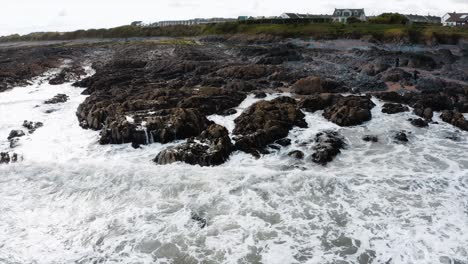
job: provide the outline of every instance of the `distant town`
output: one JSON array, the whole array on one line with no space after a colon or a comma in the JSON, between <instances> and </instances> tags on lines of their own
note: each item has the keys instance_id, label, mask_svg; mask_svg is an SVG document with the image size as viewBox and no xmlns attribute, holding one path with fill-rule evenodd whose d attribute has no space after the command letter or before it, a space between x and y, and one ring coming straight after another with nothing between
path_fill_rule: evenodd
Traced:
<instances>
[{"instance_id":1,"label":"distant town","mask_svg":"<svg viewBox=\"0 0 468 264\"><path fill-rule=\"evenodd\" d=\"M135 26L152 27L160 27L180 25L184 25L188 26L193 25L210 24L230 22L261 23L281 23L288 20L301 22L324 23L330 23L334 22L339 23L347 23L364 22L373 19L378 16L366 16L365 11L362 7L361 9L335 9L333 14L317 14L285 13L278 16L268 16L270 17L260 16L255 17L249 16L240 16L237 18L198 18L186 20L175 20L146 23L139 21L132 22L131 25ZM445 26L456 26L460 27L464 26L468 26L468 13L453 12L447 13L441 17L428 15L404 14L399 14L407 18L406 23L409 24L437 24Z\"/></svg>"}]
</instances>

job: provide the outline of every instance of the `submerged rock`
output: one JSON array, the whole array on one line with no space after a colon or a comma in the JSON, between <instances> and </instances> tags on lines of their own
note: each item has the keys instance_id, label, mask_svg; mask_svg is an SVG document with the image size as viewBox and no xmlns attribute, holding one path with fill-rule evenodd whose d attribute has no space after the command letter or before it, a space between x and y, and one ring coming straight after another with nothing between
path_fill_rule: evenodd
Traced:
<instances>
[{"instance_id":1,"label":"submerged rock","mask_svg":"<svg viewBox=\"0 0 468 264\"><path fill-rule=\"evenodd\" d=\"M162 151L158 154L154 160L158 164L167 164L179 161L194 165L209 166L220 165L226 161L233 150L233 147L227 129L222 126L215 124L211 125L195 139L190 139L185 143L179 145Z\"/></svg>"},{"instance_id":2,"label":"submerged rock","mask_svg":"<svg viewBox=\"0 0 468 264\"><path fill-rule=\"evenodd\" d=\"M397 113L410 111L408 107L401 104L395 103L385 103L382 107L382 112L388 114L395 114Z\"/></svg>"},{"instance_id":3,"label":"submerged rock","mask_svg":"<svg viewBox=\"0 0 468 264\"><path fill-rule=\"evenodd\" d=\"M45 101L44 100L44 104L54 104L63 103L69 100L69 97L65 94L57 94L52 98Z\"/></svg>"},{"instance_id":4,"label":"submerged rock","mask_svg":"<svg viewBox=\"0 0 468 264\"><path fill-rule=\"evenodd\" d=\"M336 124L340 126L352 126L359 125L367 121L371 120L372 115L370 110L376 105L371 101L370 96L348 96L340 98L331 106L326 108L323 114L324 117Z\"/></svg>"},{"instance_id":5,"label":"submerged rock","mask_svg":"<svg viewBox=\"0 0 468 264\"><path fill-rule=\"evenodd\" d=\"M378 137L373 135L364 135L362 139L367 142L378 142Z\"/></svg>"},{"instance_id":6,"label":"submerged rock","mask_svg":"<svg viewBox=\"0 0 468 264\"><path fill-rule=\"evenodd\" d=\"M407 134L403 131L398 131L400 132L397 132L394 136L395 139L402 142L408 142Z\"/></svg>"},{"instance_id":7,"label":"submerged rock","mask_svg":"<svg viewBox=\"0 0 468 264\"><path fill-rule=\"evenodd\" d=\"M315 152L312 155L312 162L318 163L322 165L326 165L327 163L332 161L341 151L339 151L345 147L345 143L343 138L338 132L334 131L324 131L319 133L315 136L315 140L316 145L314 147Z\"/></svg>"},{"instance_id":8,"label":"submerged rock","mask_svg":"<svg viewBox=\"0 0 468 264\"><path fill-rule=\"evenodd\" d=\"M288 97L279 97L270 101L260 101L254 104L242 113L239 117L234 120L236 126L233 132L237 137L235 138L236 142L235 144L236 148L245 152L258 156L267 145L279 139L284 138L288 135L290 129L296 126L306 128L307 124L304 119L304 115L297 107L296 101L292 98Z\"/></svg>"}]
</instances>

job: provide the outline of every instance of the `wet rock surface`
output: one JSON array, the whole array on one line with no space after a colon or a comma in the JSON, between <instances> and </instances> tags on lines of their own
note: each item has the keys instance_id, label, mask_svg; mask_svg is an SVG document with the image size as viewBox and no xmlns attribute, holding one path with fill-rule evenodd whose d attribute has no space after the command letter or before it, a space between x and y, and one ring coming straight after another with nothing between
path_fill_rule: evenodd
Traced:
<instances>
[{"instance_id":1,"label":"wet rock surface","mask_svg":"<svg viewBox=\"0 0 468 264\"><path fill-rule=\"evenodd\" d=\"M312 155L312 161L319 164L324 165L333 160L341 151L345 146L344 138L336 131L325 131L317 134L314 140L316 144L313 148L315 152Z\"/></svg>"},{"instance_id":2,"label":"wet rock surface","mask_svg":"<svg viewBox=\"0 0 468 264\"><path fill-rule=\"evenodd\" d=\"M35 130L43 126L44 124L41 122L36 122L24 120L23 125L24 128L28 129L28 132L31 134L35 132Z\"/></svg>"},{"instance_id":3,"label":"wet rock surface","mask_svg":"<svg viewBox=\"0 0 468 264\"><path fill-rule=\"evenodd\" d=\"M352 126L359 125L367 121L371 120L372 116L371 111L370 111L375 105L371 100L370 96L348 96L337 99L332 106L327 107L324 111L323 116L332 122L338 125L343 126Z\"/></svg>"},{"instance_id":4,"label":"wet rock surface","mask_svg":"<svg viewBox=\"0 0 468 264\"><path fill-rule=\"evenodd\" d=\"M389 103L385 103L382 108L382 112L385 113L390 114L394 114L402 112L406 112L410 110L409 109L408 107L401 104Z\"/></svg>"},{"instance_id":5,"label":"wet rock surface","mask_svg":"<svg viewBox=\"0 0 468 264\"><path fill-rule=\"evenodd\" d=\"M179 161L194 165L209 166L220 165L226 161L233 150L233 146L227 129L222 126L214 124L210 126L194 139L189 139L186 143L164 150L158 154L154 160L158 164L163 165Z\"/></svg>"},{"instance_id":6,"label":"wet rock surface","mask_svg":"<svg viewBox=\"0 0 468 264\"><path fill-rule=\"evenodd\" d=\"M3 164L15 163L15 162L19 161L19 157L18 154L14 153L4 152L0 152L0 165Z\"/></svg>"},{"instance_id":7,"label":"wet rock surface","mask_svg":"<svg viewBox=\"0 0 468 264\"><path fill-rule=\"evenodd\" d=\"M290 97L279 97L269 101L261 101L256 103L250 107L234 120L235 126L233 133L236 137L235 147L240 150L258 156L267 145L279 139L286 137L291 129L295 126L302 127L308 127L304 119L304 114L298 109L296 100Z\"/></svg>"},{"instance_id":8,"label":"wet rock surface","mask_svg":"<svg viewBox=\"0 0 468 264\"><path fill-rule=\"evenodd\" d=\"M453 125L465 131L468 131L468 120L460 113L456 111L452 111L446 110L445 112L444 110L440 116L440 117L443 121Z\"/></svg>"}]
</instances>

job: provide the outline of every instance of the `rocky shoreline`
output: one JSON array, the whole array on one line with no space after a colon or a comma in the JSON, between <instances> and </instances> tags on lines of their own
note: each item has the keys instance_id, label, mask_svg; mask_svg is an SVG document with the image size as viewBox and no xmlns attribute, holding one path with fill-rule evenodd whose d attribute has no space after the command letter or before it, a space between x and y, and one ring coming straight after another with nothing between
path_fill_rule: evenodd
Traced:
<instances>
[{"instance_id":1,"label":"rocky shoreline","mask_svg":"<svg viewBox=\"0 0 468 264\"><path fill-rule=\"evenodd\" d=\"M468 122L462 114L468 112L468 52L465 46L446 48L433 47L414 51L394 51L374 47L337 49L317 48L299 41L276 39L268 42L252 39L205 38L188 45L146 42L66 46L17 47L0 50L0 92L16 86L26 85L32 79L52 69L62 68L48 80L51 86L73 81L75 86L85 88L83 94L89 95L77 110L77 118L82 128L100 131L99 144L118 144L131 143L134 148L157 142L165 144L178 140L187 141L164 150L153 159L156 164L166 164L179 161L204 166L220 165L225 162L234 151L242 151L258 157L287 143L288 132L294 127L307 127L303 112L323 111L323 117L339 126L358 126L372 119L373 96L387 102L381 111L389 115L413 109L414 118L407 121L417 127L428 127L437 111L442 120L468 132ZM325 165L347 147L344 138L335 131L324 131L316 135L312 162ZM214 114L224 116L236 114L235 108L251 93L259 99L272 92L289 93L272 100L261 100L249 107L234 120L235 125L232 134L224 127L211 121L206 117ZM67 101L67 94L59 94L43 103L52 104ZM85 73L82 67L85 62L92 64L95 74L82 80ZM290 157L303 158L303 153L293 152ZM370 136L368 141L378 141ZM2 151L2 161L7 159ZM19 135L8 139L15 140Z\"/></svg>"}]
</instances>

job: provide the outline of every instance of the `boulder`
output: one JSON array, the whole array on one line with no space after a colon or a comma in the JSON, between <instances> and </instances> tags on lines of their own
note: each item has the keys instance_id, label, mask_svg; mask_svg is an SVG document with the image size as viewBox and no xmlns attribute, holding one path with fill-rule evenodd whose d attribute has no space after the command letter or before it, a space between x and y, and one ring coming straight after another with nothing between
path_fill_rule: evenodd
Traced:
<instances>
[{"instance_id":1,"label":"boulder","mask_svg":"<svg viewBox=\"0 0 468 264\"><path fill-rule=\"evenodd\" d=\"M222 164L228 159L233 149L233 146L227 129L222 126L215 124L211 125L198 136L196 140L190 139L187 142L174 147L169 148L160 152L153 161L160 165L167 164L179 161L194 165L207 166L213 166Z\"/></svg>"},{"instance_id":2,"label":"boulder","mask_svg":"<svg viewBox=\"0 0 468 264\"><path fill-rule=\"evenodd\" d=\"M416 118L418 119L410 119L410 121L413 126L422 128L424 127L428 127L428 122L427 122L424 120L420 118Z\"/></svg>"},{"instance_id":3,"label":"boulder","mask_svg":"<svg viewBox=\"0 0 468 264\"><path fill-rule=\"evenodd\" d=\"M451 124L465 131L468 131L468 120L466 120L462 113L460 113L456 111L452 111L446 110L445 112L444 110L440 116L440 118L445 122Z\"/></svg>"},{"instance_id":4,"label":"boulder","mask_svg":"<svg viewBox=\"0 0 468 264\"><path fill-rule=\"evenodd\" d=\"M287 138L281 138L283 139L276 140L274 143L284 147L291 145L291 139Z\"/></svg>"},{"instance_id":5,"label":"boulder","mask_svg":"<svg viewBox=\"0 0 468 264\"><path fill-rule=\"evenodd\" d=\"M340 126L352 126L362 124L363 122L371 120L372 115L370 110L376 105L371 101L370 96L346 96L338 99L333 105L326 108L323 114L325 118Z\"/></svg>"},{"instance_id":6,"label":"boulder","mask_svg":"<svg viewBox=\"0 0 468 264\"><path fill-rule=\"evenodd\" d=\"M288 156L289 156L296 159L303 159L304 157L304 153L302 151L298 150L294 150L290 152L289 151Z\"/></svg>"},{"instance_id":7,"label":"boulder","mask_svg":"<svg viewBox=\"0 0 468 264\"><path fill-rule=\"evenodd\" d=\"M304 119L304 114L298 109L295 99L288 97L279 97L270 101L259 101L247 109L238 117L234 120L235 124L235 128L233 132L236 137L236 148L245 152L257 155L269 144L279 139L284 138L288 135L290 129L295 126L304 127L308 127Z\"/></svg>"},{"instance_id":8,"label":"boulder","mask_svg":"<svg viewBox=\"0 0 468 264\"><path fill-rule=\"evenodd\" d=\"M382 107L382 112L388 114L395 114L397 113L410 111L408 107L401 104L395 103L385 103Z\"/></svg>"},{"instance_id":9,"label":"boulder","mask_svg":"<svg viewBox=\"0 0 468 264\"><path fill-rule=\"evenodd\" d=\"M312 155L312 161L321 165L325 165L330 162L342 151L339 151L345 147L345 143L343 138L338 132L334 131L325 131L317 134L314 140L316 144L313 148L315 151Z\"/></svg>"},{"instance_id":10,"label":"boulder","mask_svg":"<svg viewBox=\"0 0 468 264\"><path fill-rule=\"evenodd\" d=\"M413 113L417 115L418 116L422 117L426 120L432 120L433 114L433 110L429 107L428 107L424 109L422 108L414 108L414 109Z\"/></svg>"}]
</instances>

